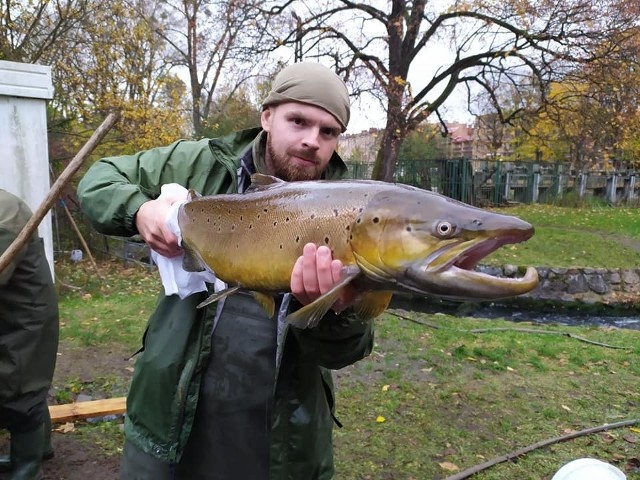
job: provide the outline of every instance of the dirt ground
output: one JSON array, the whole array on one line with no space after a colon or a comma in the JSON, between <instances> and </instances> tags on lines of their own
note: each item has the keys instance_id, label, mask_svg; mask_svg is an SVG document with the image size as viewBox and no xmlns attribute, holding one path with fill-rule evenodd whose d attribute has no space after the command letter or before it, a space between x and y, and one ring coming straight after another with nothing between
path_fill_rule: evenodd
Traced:
<instances>
[{"instance_id":1,"label":"dirt ground","mask_svg":"<svg viewBox=\"0 0 640 480\"><path fill-rule=\"evenodd\" d=\"M53 425L52 442L55 454L53 458L43 463L44 480L110 480L117 479L120 459L118 455L109 455L99 446L75 432L63 433L54 430L62 425ZM131 377L132 364L127 358L130 353L96 348L72 348L61 342L54 377L54 386L66 385L71 378L76 383L90 385L95 379L110 376L126 379ZM5 431L0 436L0 453L4 454L8 452L9 438ZM0 473L0 480L8 479L8 475Z\"/></svg>"}]
</instances>

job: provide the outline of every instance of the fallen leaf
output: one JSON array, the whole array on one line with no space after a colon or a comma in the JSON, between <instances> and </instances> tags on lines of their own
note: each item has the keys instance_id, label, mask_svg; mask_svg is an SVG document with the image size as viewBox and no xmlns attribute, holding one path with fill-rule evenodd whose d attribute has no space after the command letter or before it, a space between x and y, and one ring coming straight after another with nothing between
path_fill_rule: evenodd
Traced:
<instances>
[{"instance_id":1,"label":"fallen leaf","mask_svg":"<svg viewBox=\"0 0 640 480\"><path fill-rule=\"evenodd\" d=\"M456 465L450 462L443 462L439 463L439 465L443 470L450 471L458 471L459 469L460 468Z\"/></svg>"},{"instance_id":2,"label":"fallen leaf","mask_svg":"<svg viewBox=\"0 0 640 480\"><path fill-rule=\"evenodd\" d=\"M569 407L565 405L561 405L561 408L569 412L573 411L569 408Z\"/></svg>"},{"instance_id":3,"label":"fallen leaf","mask_svg":"<svg viewBox=\"0 0 640 480\"><path fill-rule=\"evenodd\" d=\"M616 439L616 437L610 433L608 432L601 432L600 435L601 440L605 442L606 443L613 443Z\"/></svg>"},{"instance_id":4,"label":"fallen leaf","mask_svg":"<svg viewBox=\"0 0 640 480\"><path fill-rule=\"evenodd\" d=\"M384 423L386 420L387 419L383 416L379 416L376 418L376 422L379 423Z\"/></svg>"},{"instance_id":5,"label":"fallen leaf","mask_svg":"<svg viewBox=\"0 0 640 480\"><path fill-rule=\"evenodd\" d=\"M55 432L64 433L69 433L74 431L75 430L75 426L73 422L68 422L63 424L59 427L53 430L57 431Z\"/></svg>"}]
</instances>

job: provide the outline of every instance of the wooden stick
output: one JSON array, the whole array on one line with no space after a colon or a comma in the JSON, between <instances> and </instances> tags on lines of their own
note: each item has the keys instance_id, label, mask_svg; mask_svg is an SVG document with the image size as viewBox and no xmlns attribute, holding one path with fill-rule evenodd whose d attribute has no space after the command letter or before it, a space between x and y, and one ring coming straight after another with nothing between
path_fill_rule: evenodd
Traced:
<instances>
[{"instance_id":1,"label":"wooden stick","mask_svg":"<svg viewBox=\"0 0 640 480\"><path fill-rule=\"evenodd\" d=\"M631 426L640 422L640 418L614 423L590 428L562 436L556 437L538 442L534 444L504 455L498 457L460 472L452 476L447 477L443 480L462 480L500 463L506 462L523 455L533 450L579 437L590 434L622 427Z\"/></svg>"},{"instance_id":2,"label":"wooden stick","mask_svg":"<svg viewBox=\"0 0 640 480\"><path fill-rule=\"evenodd\" d=\"M97 400L84 402L77 402L69 404L53 405L49 407L50 416L53 423L59 423L116 414L122 414L126 412L126 397Z\"/></svg>"},{"instance_id":3,"label":"wooden stick","mask_svg":"<svg viewBox=\"0 0 640 480\"><path fill-rule=\"evenodd\" d=\"M104 279L98 267L84 238L64 201L61 202L67 217L70 222L73 229L81 243L83 248L90 260L98 276L101 280L105 280Z\"/></svg>"},{"instance_id":4,"label":"wooden stick","mask_svg":"<svg viewBox=\"0 0 640 480\"><path fill-rule=\"evenodd\" d=\"M47 213L51 208L58 198L62 190L70 180L78 169L117 121L120 115L111 112L95 131L90 138L76 155L58 178L48 193L46 197L16 238L9 247L0 257L0 273L5 269L16 254L22 249Z\"/></svg>"}]
</instances>

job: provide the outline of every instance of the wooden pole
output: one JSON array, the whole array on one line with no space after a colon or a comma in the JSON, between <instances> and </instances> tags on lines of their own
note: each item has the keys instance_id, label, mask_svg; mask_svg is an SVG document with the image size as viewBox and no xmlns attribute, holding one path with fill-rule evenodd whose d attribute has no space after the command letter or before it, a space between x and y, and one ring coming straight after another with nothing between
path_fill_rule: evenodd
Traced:
<instances>
[{"instance_id":1,"label":"wooden pole","mask_svg":"<svg viewBox=\"0 0 640 480\"><path fill-rule=\"evenodd\" d=\"M103 122L95 131L90 138L76 155L58 178L43 201L16 238L9 247L0 257L0 273L7 267L14 256L23 248L46 214L51 208L58 198L63 189L90 154L101 141L119 118L118 114L110 113Z\"/></svg>"},{"instance_id":2,"label":"wooden pole","mask_svg":"<svg viewBox=\"0 0 640 480\"><path fill-rule=\"evenodd\" d=\"M102 276L93 256L84 238L64 201L62 201L62 205L69 221L73 229L81 243L83 248L90 260L97 274L101 280L104 280L103 276Z\"/></svg>"}]
</instances>

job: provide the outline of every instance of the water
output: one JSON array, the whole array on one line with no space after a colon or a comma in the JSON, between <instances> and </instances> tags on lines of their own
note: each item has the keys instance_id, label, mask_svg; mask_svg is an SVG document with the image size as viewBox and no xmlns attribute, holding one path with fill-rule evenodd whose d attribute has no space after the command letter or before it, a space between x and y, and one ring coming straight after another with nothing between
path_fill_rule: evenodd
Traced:
<instances>
[{"instance_id":1,"label":"water","mask_svg":"<svg viewBox=\"0 0 640 480\"><path fill-rule=\"evenodd\" d=\"M390 308L399 308L432 314L437 313L443 313L454 316L480 318L501 318L517 322L528 322L549 325L572 326L604 326L636 330L640 330L640 312L628 311L623 313L608 311L603 307L596 311L592 306L586 307L565 308L556 306L528 304L511 304L481 303L477 304L448 302L436 300L427 300L411 297L403 297L396 294Z\"/></svg>"}]
</instances>

